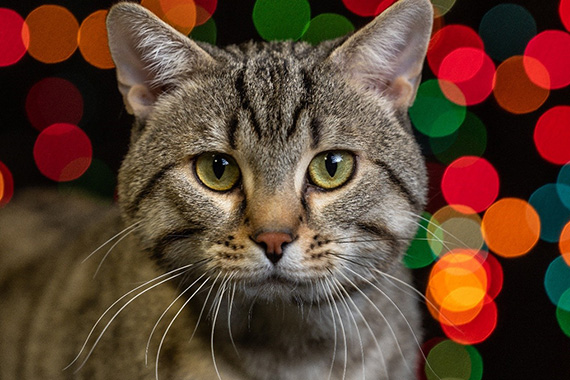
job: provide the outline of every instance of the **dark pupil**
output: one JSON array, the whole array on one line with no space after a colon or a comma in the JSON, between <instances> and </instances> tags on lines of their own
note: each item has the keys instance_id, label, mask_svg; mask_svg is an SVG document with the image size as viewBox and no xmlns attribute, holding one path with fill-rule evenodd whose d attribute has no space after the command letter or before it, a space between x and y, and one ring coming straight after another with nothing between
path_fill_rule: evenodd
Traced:
<instances>
[{"instance_id":1,"label":"dark pupil","mask_svg":"<svg viewBox=\"0 0 570 380\"><path fill-rule=\"evenodd\" d=\"M331 178L335 176L337 170L338 162L342 161L342 157L340 155L332 153L328 153L325 157L325 167L327 171Z\"/></svg>"},{"instance_id":2,"label":"dark pupil","mask_svg":"<svg viewBox=\"0 0 570 380\"><path fill-rule=\"evenodd\" d=\"M222 178L223 175L225 170L225 166L229 165L229 163L227 160L220 156L214 156L213 161L213 171L215 175L218 180Z\"/></svg>"}]
</instances>

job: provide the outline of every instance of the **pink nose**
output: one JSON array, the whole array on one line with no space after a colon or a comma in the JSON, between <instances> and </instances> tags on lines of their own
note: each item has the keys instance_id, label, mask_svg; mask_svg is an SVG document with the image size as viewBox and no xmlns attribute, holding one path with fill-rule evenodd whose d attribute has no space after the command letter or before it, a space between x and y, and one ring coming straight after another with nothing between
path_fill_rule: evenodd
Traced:
<instances>
[{"instance_id":1,"label":"pink nose","mask_svg":"<svg viewBox=\"0 0 570 380\"><path fill-rule=\"evenodd\" d=\"M274 264L278 262L281 258L283 253L282 249L284 245L292 241L292 237L289 233L275 232L265 232L260 234L255 237L255 241L265 246L265 253L268 259Z\"/></svg>"}]
</instances>

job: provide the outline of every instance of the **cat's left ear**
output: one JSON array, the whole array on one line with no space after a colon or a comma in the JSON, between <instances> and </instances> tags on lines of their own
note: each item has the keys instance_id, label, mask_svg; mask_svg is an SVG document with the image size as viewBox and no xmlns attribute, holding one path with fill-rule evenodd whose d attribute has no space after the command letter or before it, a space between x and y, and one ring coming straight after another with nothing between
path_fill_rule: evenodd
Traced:
<instances>
[{"instance_id":1,"label":"cat's left ear","mask_svg":"<svg viewBox=\"0 0 570 380\"><path fill-rule=\"evenodd\" d=\"M370 91L384 97L389 97L398 109L407 108L412 105L420 82L422 68L428 45L433 21L433 9L430 0L400 0L334 50L329 58L336 65L340 66L340 70L348 75L351 83L366 91Z\"/></svg>"},{"instance_id":2,"label":"cat's left ear","mask_svg":"<svg viewBox=\"0 0 570 380\"><path fill-rule=\"evenodd\" d=\"M193 71L198 70L214 63L214 59L194 42L161 20L145 8L135 3L129 2L116 3L110 10L107 17L107 26L110 51L116 66L119 90L122 94L127 111L142 120L147 118L159 94L167 88L174 86L180 81L181 76L187 75Z\"/></svg>"}]
</instances>

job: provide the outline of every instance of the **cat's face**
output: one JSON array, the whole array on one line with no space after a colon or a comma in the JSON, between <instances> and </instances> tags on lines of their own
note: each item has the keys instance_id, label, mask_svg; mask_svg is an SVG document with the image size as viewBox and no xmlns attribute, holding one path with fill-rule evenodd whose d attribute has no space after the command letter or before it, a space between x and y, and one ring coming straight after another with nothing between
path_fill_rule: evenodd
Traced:
<instances>
[{"instance_id":1,"label":"cat's face","mask_svg":"<svg viewBox=\"0 0 570 380\"><path fill-rule=\"evenodd\" d=\"M405 111L413 99L425 48L431 15L419 16L410 5L425 4L419 0L406 0L390 17L398 19L398 12L425 21L420 31L404 34L421 45L409 53L403 43L393 64L411 67L403 72L386 68L374 78L374 64L382 65L394 57L381 51L368 53L368 45L392 39L389 16L344 42L338 41L316 47L292 43L248 44L223 50L188 42L134 5L125 5L124 15L110 16L110 38L113 52L113 23L135 18L151 20L152 33L161 33L145 52L140 43L129 51L141 50L141 83L134 81L134 69L121 69L118 48L114 51L120 81L131 87L122 90L127 106L138 118L131 147L120 172L120 200L126 221L138 224L137 235L143 247L168 269L196 262L194 276L205 273L212 278L224 278L243 285L237 288L254 297L315 301L340 283L359 283L377 276L372 269L386 271L400 259L416 229L416 219L425 202L426 177L422 158L410 131Z\"/></svg>"}]
</instances>

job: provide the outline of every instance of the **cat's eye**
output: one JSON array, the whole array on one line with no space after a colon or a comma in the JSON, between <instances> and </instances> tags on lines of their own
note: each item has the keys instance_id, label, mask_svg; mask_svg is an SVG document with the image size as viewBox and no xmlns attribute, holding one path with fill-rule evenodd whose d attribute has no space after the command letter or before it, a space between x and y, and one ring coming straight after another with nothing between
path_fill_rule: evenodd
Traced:
<instances>
[{"instance_id":1,"label":"cat's eye","mask_svg":"<svg viewBox=\"0 0 570 380\"><path fill-rule=\"evenodd\" d=\"M348 181L354 171L354 163L355 159L352 153L345 151L327 151L316 155L310 163L308 172L311 183L317 186L328 190L336 188L342 185Z\"/></svg>"},{"instance_id":2,"label":"cat's eye","mask_svg":"<svg viewBox=\"0 0 570 380\"><path fill-rule=\"evenodd\" d=\"M240 178L240 171L238 166L234 159L231 156L219 153L205 153L197 157L195 164L196 175L203 184L209 188L216 191L227 191L231 189L236 185Z\"/></svg>"}]
</instances>

